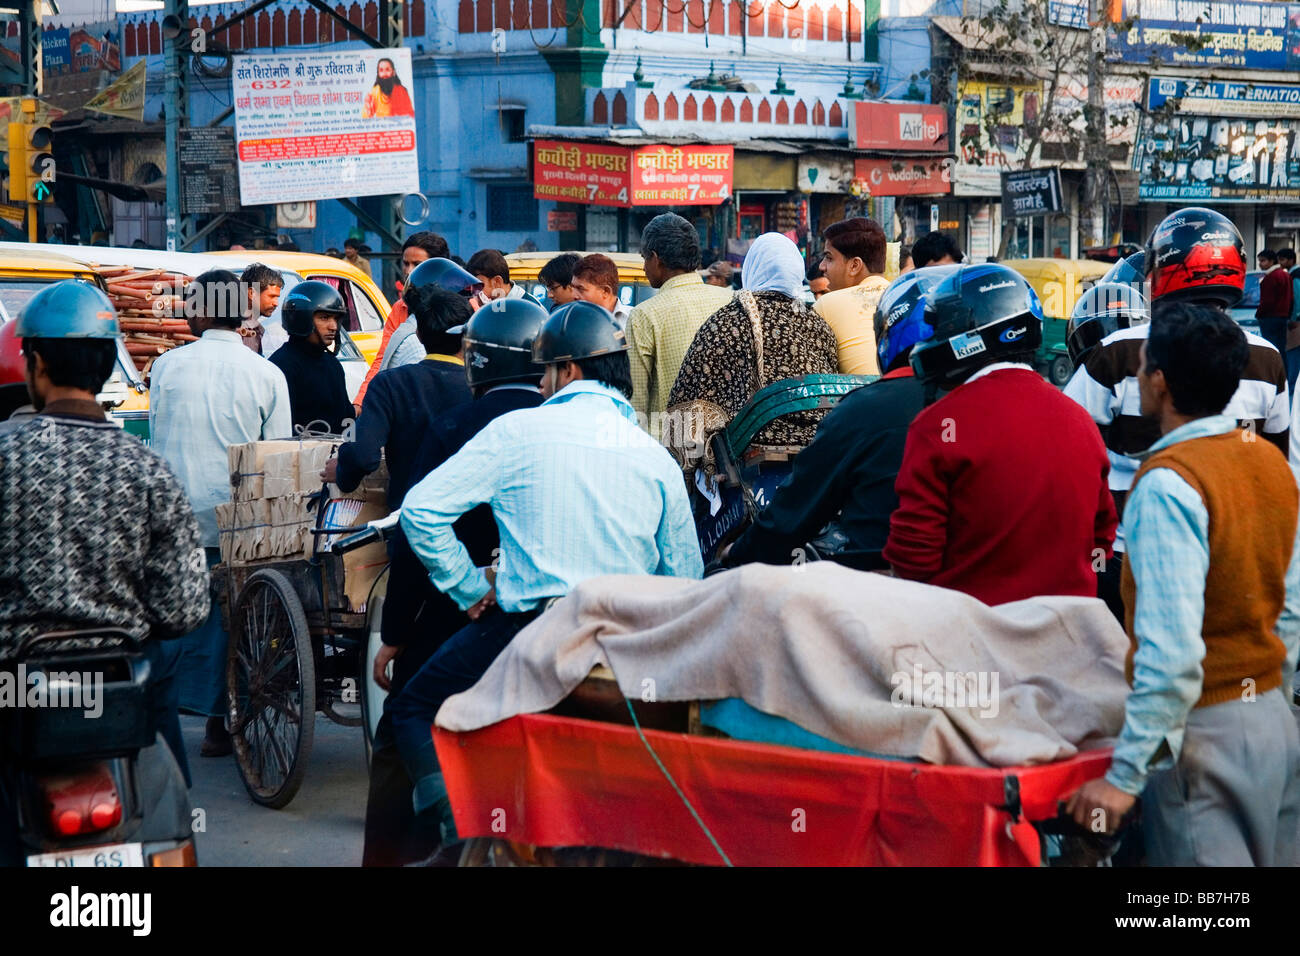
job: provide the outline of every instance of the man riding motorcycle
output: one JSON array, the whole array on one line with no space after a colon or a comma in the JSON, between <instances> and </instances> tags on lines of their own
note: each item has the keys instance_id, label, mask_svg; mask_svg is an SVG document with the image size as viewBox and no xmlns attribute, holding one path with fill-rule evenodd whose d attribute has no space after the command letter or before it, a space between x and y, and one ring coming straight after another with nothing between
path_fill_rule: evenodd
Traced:
<instances>
[{"instance_id":1,"label":"man riding motorcycle","mask_svg":"<svg viewBox=\"0 0 1300 956\"><path fill-rule=\"evenodd\" d=\"M1087 411L1102 433L1110 464L1108 481L1120 519L1114 546L1115 556L1099 574L1099 595L1122 620L1119 585L1126 548L1123 521L1124 504L1140 463L1140 455L1161 437L1157 422L1141 414L1138 380L1140 350L1150 331L1145 316L1148 301L1139 292L1126 309L1113 305L1089 322L1081 315L1071 323L1072 348L1082 348L1099 333L1105 333L1093 348L1081 350L1074 373L1063 392ZM1149 280L1149 306L1165 298L1231 308L1242 299L1245 275L1244 243L1234 224L1216 211L1192 206L1168 215L1153 231L1145 250L1117 263L1093 293L1118 283L1136 291L1144 277ZM1247 362L1238 388L1223 411L1287 452L1290 416L1284 359L1274 346L1260 336L1247 331ZM1103 303L1085 296L1076 310Z\"/></svg>"},{"instance_id":2,"label":"man riding motorcycle","mask_svg":"<svg viewBox=\"0 0 1300 956\"><path fill-rule=\"evenodd\" d=\"M548 315L540 305L520 299L502 299L468 316L469 307L446 291L441 297L451 296L469 319L463 327L463 382L473 394L473 400L447 406L408 437L424 439L409 458L408 478L415 484L447 460L489 423L508 412L539 406L542 368L532 362L532 344ZM413 675L444 642L469 622L464 613L432 584L427 571L399 530L392 539L387 602L384 608L383 642L373 666L375 682L394 700ZM395 746L387 705L375 736L362 866L383 866L421 859L437 848L406 840L413 815L411 800L412 785ZM490 565L500 541L490 508L481 505L459 518L452 528L476 565ZM385 377L416 368L409 366L380 374L363 418L370 413ZM462 335L461 327L452 327L447 334Z\"/></svg>"},{"instance_id":3,"label":"man riding motorcycle","mask_svg":"<svg viewBox=\"0 0 1300 956\"><path fill-rule=\"evenodd\" d=\"M626 338L606 309L588 302L573 302L552 312L533 343L532 361L545 366L541 406L497 417L455 454L408 492L402 511L402 529L436 585L470 615L471 623L446 641L393 701L391 711L398 745L414 786L417 823L440 834L449 859L456 836L446 789L429 730L443 700L474 685L519 630L585 579L606 574L657 574L699 578L704 570L685 487L671 454L639 427L630 399L632 388ZM496 570L477 567L451 529L459 517L482 503L490 506L500 534L501 552Z\"/></svg>"},{"instance_id":4,"label":"man riding motorcycle","mask_svg":"<svg viewBox=\"0 0 1300 956\"><path fill-rule=\"evenodd\" d=\"M46 632L96 628L119 628L137 641L151 663L151 716L189 782L177 715L177 689L172 680L180 647L172 639L194 630L206 617L209 609L208 579L196 521L184 491L163 460L107 418L95 397L113 371L119 329L112 304L100 290L79 280L66 280L36 293L18 318L16 333L22 340L28 387L37 414L22 426L0 436L0 660L13 655L24 641ZM12 808L0 812L0 845L13 833Z\"/></svg>"}]
</instances>

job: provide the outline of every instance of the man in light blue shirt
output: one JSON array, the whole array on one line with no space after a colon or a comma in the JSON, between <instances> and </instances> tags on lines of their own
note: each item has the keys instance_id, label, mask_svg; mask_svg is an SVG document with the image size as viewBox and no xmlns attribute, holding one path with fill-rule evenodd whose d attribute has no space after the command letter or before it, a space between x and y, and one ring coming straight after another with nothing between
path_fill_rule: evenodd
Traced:
<instances>
[{"instance_id":1,"label":"man in light blue shirt","mask_svg":"<svg viewBox=\"0 0 1300 956\"><path fill-rule=\"evenodd\" d=\"M639 427L630 400L632 386L626 339L607 311L591 303L575 302L555 310L534 342L534 361L546 366L542 406L497 417L456 454L406 493L400 521L409 543L429 571L432 581L470 615L471 623L446 641L392 702L391 713L399 748L415 788L418 839L447 847L456 840L446 789L431 738L431 726L444 699L472 687L514 636L548 605L590 577L613 574L701 577L703 567L685 486L670 454ZM476 567L451 528L457 518L479 504L491 505L502 547L495 570Z\"/></svg>"},{"instance_id":2,"label":"man in light blue shirt","mask_svg":"<svg viewBox=\"0 0 1300 956\"><path fill-rule=\"evenodd\" d=\"M1147 862L1153 865L1295 865L1300 831L1300 734L1287 702L1300 648L1300 572L1296 481L1279 452L1222 413L1237 386L1248 352L1242 331L1215 306L1158 303L1142 353L1139 375L1143 413L1158 418L1162 436L1147 452L1126 505L1129 547L1122 588L1132 649L1125 667L1133 688L1111 766L1103 779L1090 781L1073 795L1067 807L1078 823L1093 830L1113 831L1141 794Z\"/></svg>"},{"instance_id":3,"label":"man in light blue shirt","mask_svg":"<svg viewBox=\"0 0 1300 956\"><path fill-rule=\"evenodd\" d=\"M156 360L150 374L150 429L152 449L165 459L186 492L197 520L210 568L220 560L215 505L230 500L229 446L254 440L289 438L292 430L288 385L280 369L248 348L238 332L249 295L234 272L212 270L196 278L188 288L185 301L186 320L200 340L170 351ZM225 672L227 639L215 601L206 624L185 637L179 677L181 709L210 717L201 753L207 757L230 754L230 743L221 718L225 711Z\"/></svg>"}]
</instances>

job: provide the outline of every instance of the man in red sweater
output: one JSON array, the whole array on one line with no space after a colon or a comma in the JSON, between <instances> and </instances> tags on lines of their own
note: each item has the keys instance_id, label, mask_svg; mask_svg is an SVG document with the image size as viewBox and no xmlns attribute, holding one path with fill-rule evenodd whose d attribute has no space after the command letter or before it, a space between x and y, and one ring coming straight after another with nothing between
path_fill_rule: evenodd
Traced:
<instances>
[{"instance_id":1,"label":"man in red sweater","mask_svg":"<svg viewBox=\"0 0 1300 956\"><path fill-rule=\"evenodd\" d=\"M939 388L952 390L922 411L910 427L896 489L899 499L883 554L897 576L963 591L990 605L1045 595L1096 596L1096 572L1110 556L1117 518L1107 483L1108 459L1097 429L1085 411L1043 380L1030 366L1041 339L1042 312L1036 294L1019 274L1000 264L963 265L931 292L925 313L935 335L914 348L910 363L933 395Z\"/></svg>"},{"instance_id":2,"label":"man in red sweater","mask_svg":"<svg viewBox=\"0 0 1300 956\"><path fill-rule=\"evenodd\" d=\"M1260 280L1259 293L1259 303L1256 313L1262 336L1278 348L1280 354L1286 356L1287 323L1290 317L1293 305L1291 279L1287 271L1278 265L1278 257L1272 250L1266 249L1258 253L1257 260L1259 267L1264 273Z\"/></svg>"}]
</instances>

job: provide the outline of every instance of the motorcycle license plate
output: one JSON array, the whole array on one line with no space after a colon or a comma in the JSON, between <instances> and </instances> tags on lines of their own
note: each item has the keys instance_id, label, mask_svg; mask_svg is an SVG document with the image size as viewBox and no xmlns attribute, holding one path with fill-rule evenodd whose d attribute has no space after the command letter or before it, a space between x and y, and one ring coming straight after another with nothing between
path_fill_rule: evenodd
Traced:
<instances>
[{"instance_id":1,"label":"motorcycle license plate","mask_svg":"<svg viewBox=\"0 0 1300 956\"><path fill-rule=\"evenodd\" d=\"M127 843L84 848L73 851L59 851L50 853L31 855L27 857L27 867L103 867L107 868L128 867L145 867L141 843Z\"/></svg>"}]
</instances>

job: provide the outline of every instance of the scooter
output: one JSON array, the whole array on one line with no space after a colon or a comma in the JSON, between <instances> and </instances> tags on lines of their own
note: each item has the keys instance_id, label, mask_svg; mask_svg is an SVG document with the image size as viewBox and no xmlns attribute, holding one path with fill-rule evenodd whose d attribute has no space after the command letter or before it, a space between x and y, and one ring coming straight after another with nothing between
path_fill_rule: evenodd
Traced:
<instances>
[{"instance_id":1,"label":"scooter","mask_svg":"<svg viewBox=\"0 0 1300 956\"><path fill-rule=\"evenodd\" d=\"M9 683L10 693L0 698L0 807L7 807L8 820L0 819L0 827L16 825L16 841L0 831L0 856L6 864L34 867L149 867L197 865L187 787L178 763L154 725L149 704L150 662L130 635L116 628L43 633L24 641L13 658L0 663L0 681Z\"/></svg>"}]
</instances>

